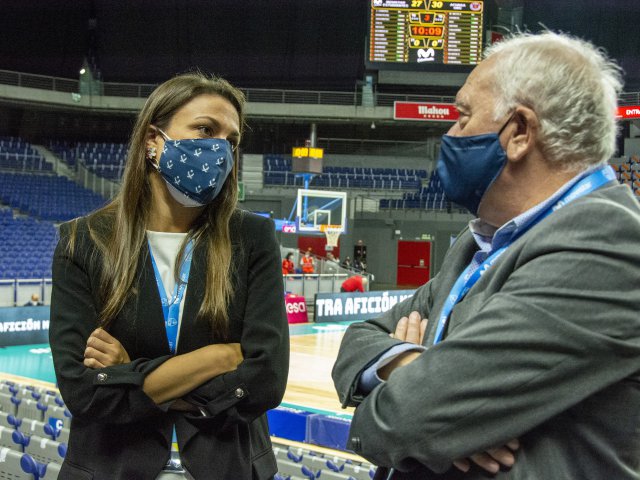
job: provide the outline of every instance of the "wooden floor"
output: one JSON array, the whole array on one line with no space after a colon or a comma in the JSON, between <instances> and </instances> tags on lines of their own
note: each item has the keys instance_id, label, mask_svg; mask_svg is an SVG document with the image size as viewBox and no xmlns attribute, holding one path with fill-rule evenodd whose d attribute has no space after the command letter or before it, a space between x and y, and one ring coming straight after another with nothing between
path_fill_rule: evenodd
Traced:
<instances>
[{"instance_id":1,"label":"wooden floor","mask_svg":"<svg viewBox=\"0 0 640 480\"><path fill-rule=\"evenodd\" d=\"M313 334L291 335L291 347L290 366L288 384L283 403L341 414L352 413L353 409L342 409L331 378L331 372L345 329L320 330Z\"/></svg>"}]
</instances>

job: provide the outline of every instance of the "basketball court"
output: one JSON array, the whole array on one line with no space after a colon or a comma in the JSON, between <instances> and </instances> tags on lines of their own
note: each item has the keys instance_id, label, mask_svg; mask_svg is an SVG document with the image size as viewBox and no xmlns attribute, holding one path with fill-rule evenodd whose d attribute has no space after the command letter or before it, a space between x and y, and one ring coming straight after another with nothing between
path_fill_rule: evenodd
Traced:
<instances>
[{"instance_id":1,"label":"basketball court","mask_svg":"<svg viewBox=\"0 0 640 480\"><path fill-rule=\"evenodd\" d=\"M352 413L352 409L341 409L331 378L331 371L347 324L309 324L290 325L291 343L291 357L288 383L282 405L327 415L343 415ZM51 351L48 344L13 346L0 348L0 375L4 378L49 387L56 386Z\"/></svg>"}]
</instances>

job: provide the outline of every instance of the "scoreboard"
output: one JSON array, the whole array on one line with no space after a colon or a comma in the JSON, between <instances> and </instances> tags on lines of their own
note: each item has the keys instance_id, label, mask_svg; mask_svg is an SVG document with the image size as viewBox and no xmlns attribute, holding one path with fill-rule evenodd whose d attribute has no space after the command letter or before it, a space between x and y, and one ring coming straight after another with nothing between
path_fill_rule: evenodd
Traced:
<instances>
[{"instance_id":1,"label":"scoreboard","mask_svg":"<svg viewBox=\"0 0 640 480\"><path fill-rule=\"evenodd\" d=\"M396 0L370 0L370 22L368 60L369 65L383 64L392 65L454 65L473 66L480 62L482 53L484 1Z\"/></svg>"}]
</instances>

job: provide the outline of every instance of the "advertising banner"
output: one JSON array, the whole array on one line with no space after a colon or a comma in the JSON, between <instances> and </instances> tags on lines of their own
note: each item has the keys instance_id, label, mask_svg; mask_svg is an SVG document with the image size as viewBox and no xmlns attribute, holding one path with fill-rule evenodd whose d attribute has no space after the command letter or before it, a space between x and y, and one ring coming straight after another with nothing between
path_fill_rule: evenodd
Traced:
<instances>
[{"instance_id":1,"label":"advertising banner","mask_svg":"<svg viewBox=\"0 0 640 480\"><path fill-rule=\"evenodd\" d=\"M394 104L394 119L399 120L435 121L456 122L460 116L454 104L438 103L409 102L397 101Z\"/></svg>"},{"instance_id":2,"label":"advertising banner","mask_svg":"<svg viewBox=\"0 0 640 480\"><path fill-rule=\"evenodd\" d=\"M14 307L0 308L0 347L19 345L40 344L49 342L48 334L49 332L50 311L49 306L28 306L26 307Z\"/></svg>"},{"instance_id":3,"label":"advertising banner","mask_svg":"<svg viewBox=\"0 0 640 480\"><path fill-rule=\"evenodd\" d=\"M393 290L389 291L380 291L345 293L318 293L315 297L314 322L361 321L378 317L398 303L412 296L416 290Z\"/></svg>"},{"instance_id":4,"label":"advertising banner","mask_svg":"<svg viewBox=\"0 0 640 480\"><path fill-rule=\"evenodd\" d=\"M640 118L640 106L619 106L617 112L617 119L636 119Z\"/></svg>"},{"instance_id":5,"label":"advertising banner","mask_svg":"<svg viewBox=\"0 0 640 480\"><path fill-rule=\"evenodd\" d=\"M308 315L304 296L299 296L294 294L290 294L285 296L285 303L287 318L289 324L300 323L308 323Z\"/></svg>"}]
</instances>

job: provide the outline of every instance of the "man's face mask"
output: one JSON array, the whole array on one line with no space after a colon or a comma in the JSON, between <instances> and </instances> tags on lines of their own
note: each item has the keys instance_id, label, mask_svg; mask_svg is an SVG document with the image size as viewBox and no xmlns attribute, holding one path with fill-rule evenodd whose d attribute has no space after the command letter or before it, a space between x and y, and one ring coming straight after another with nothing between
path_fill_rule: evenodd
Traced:
<instances>
[{"instance_id":1,"label":"man's face mask","mask_svg":"<svg viewBox=\"0 0 640 480\"><path fill-rule=\"evenodd\" d=\"M505 165L507 160L506 153L500 143L499 137L512 118L511 116L497 133L468 136L457 136L443 135L436 170L442 182L445 193L448 199L467 208L476 217L481 199L493 182L497 179Z\"/></svg>"}]
</instances>

